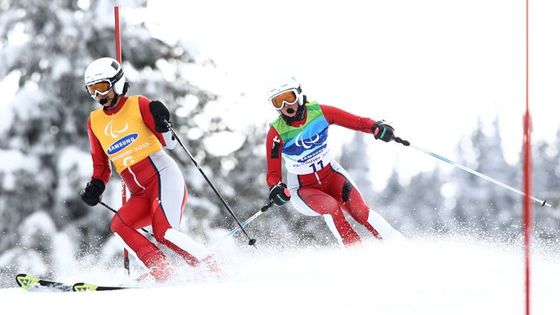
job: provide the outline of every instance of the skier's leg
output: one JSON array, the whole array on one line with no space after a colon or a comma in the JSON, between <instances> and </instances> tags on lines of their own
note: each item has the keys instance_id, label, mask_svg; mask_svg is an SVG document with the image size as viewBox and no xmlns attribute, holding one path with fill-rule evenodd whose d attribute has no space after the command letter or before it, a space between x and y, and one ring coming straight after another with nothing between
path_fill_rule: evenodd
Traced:
<instances>
[{"instance_id":1,"label":"skier's leg","mask_svg":"<svg viewBox=\"0 0 560 315\"><path fill-rule=\"evenodd\" d=\"M211 255L210 251L206 249L203 245L195 241L186 234L179 231L171 226L167 220L161 207L157 207L152 217L153 219L153 223L154 235L159 243L163 244L181 256L189 265L194 266L198 265L202 260Z\"/></svg>"},{"instance_id":2,"label":"skier's leg","mask_svg":"<svg viewBox=\"0 0 560 315\"><path fill-rule=\"evenodd\" d=\"M368 214L367 222L372 226L380 233L383 239L390 240L400 240L404 239L403 235L398 231L391 226L383 217L373 210L369 209Z\"/></svg>"},{"instance_id":3,"label":"skier's leg","mask_svg":"<svg viewBox=\"0 0 560 315\"><path fill-rule=\"evenodd\" d=\"M401 239L403 238L402 234L395 229L379 214L368 207L365 203L360 193L350 185L346 185L350 191L348 199L345 203L348 212L357 222L361 224L378 239L383 239L387 240L394 239Z\"/></svg>"},{"instance_id":4,"label":"skier's leg","mask_svg":"<svg viewBox=\"0 0 560 315\"><path fill-rule=\"evenodd\" d=\"M336 164L332 166L336 173L328 179L332 181L329 187L334 187L335 191L334 194L341 203L345 206L349 213L357 222L361 224L378 239L390 239L402 237L402 235L396 230L380 215L369 208L365 202L361 194L355 185L352 179L340 165Z\"/></svg>"},{"instance_id":5,"label":"skier's leg","mask_svg":"<svg viewBox=\"0 0 560 315\"><path fill-rule=\"evenodd\" d=\"M195 241L186 234L179 231L179 227L182 217L183 210L187 199L187 189L180 170L174 161L165 160L162 162L153 158L154 165L159 171L158 179L154 181L154 185L150 185L150 189L154 198L151 208L152 212L151 216L154 235L157 241L171 249L182 257L189 265L194 266L198 265L201 261L207 264L211 270L215 264L211 256L211 252L201 244Z\"/></svg>"},{"instance_id":6,"label":"skier's leg","mask_svg":"<svg viewBox=\"0 0 560 315\"><path fill-rule=\"evenodd\" d=\"M150 214L149 200L139 197L132 196L122 208L118 210L111 222L111 230L117 234L142 262L147 268L151 269L151 273L157 280L162 280L168 277L171 272L171 268L164 254L142 234L136 230L139 228L146 225L145 222L149 222Z\"/></svg>"},{"instance_id":7,"label":"skier's leg","mask_svg":"<svg viewBox=\"0 0 560 315\"><path fill-rule=\"evenodd\" d=\"M322 215L331 231L341 243L347 246L359 242L360 238L359 236L346 219L340 206L336 200L324 192L314 188L301 188L292 195L292 203L297 210L306 215Z\"/></svg>"}]
</instances>

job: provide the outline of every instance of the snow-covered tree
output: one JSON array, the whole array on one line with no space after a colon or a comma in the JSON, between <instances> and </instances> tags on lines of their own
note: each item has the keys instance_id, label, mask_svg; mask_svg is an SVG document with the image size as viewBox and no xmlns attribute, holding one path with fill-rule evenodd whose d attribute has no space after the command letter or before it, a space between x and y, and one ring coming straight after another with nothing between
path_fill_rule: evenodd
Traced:
<instances>
[{"instance_id":1,"label":"snow-covered tree","mask_svg":"<svg viewBox=\"0 0 560 315\"><path fill-rule=\"evenodd\" d=\"M404 200L401 202L403 211L401 220L407 223L409 229L413 226L416 232L421 231L440 232L445 230L444 217L445 206L444 199L441 191L443 183L439 168L437 168L431 172L420 173L412 177L409 183L404 189L405 193L400 196Z\"/></svg>"},{"instance_id":2,"label":"snow-covered tree","mask_svg":"<svg viewBox=\"0 0 560 315\"><path fill-rule=\"evenodd\" d=\"M516 235L520 216L519 197L502 188L479 177L457 168L452 171L452 181L454 185L456 206L455 207L455 217L459 225L469 229L476 234L495 234L500 231L504 233L508 231L510 236ZM459 163L511 186L519 186L519 173L515 171L513 166L509 165L505 159L501 143L501 137L499 131L499 122L497 118L490 127L479 122L470 139L464 139L459 148Z\"/></svg>"},{"instance_id":3,"label":"snow-covered tree","mask_svg":"<svg viewBox=\"0 0 560 315\"><path fill-rule=\"evenodd\" d=\"M374 206L376 211L380 213L390 222L395 222L400 219L404 217L404 210L402 206L402 201L401 197L406 193L405 188L401 185L398 172L396 168L393 169L385 187L378 195L377 202Z\"/></svg>"},{"instance_id":4,"label":"snow-covered tree","mask_svg":"<svg viewBox=\"0 0 560 315\"><path fill-rule=\"evenodd\" d=\"M552 209L535 204L533 209L535 222L534 227L536 235L542 238L557 238L560 234L560 214L557 209L560 199L560 182L558 179L560 175L560 129L556 135L556 139L554 143L549 143L541 142L537 143L533 149L534 154L533 159L533 192L536 197L545 199L549 203L557 208Z\"/></svg>"},{"instance_id":5,"label":"snow-covered tree","mask_svg":"<svg viewBox=\"0 0 560 315\"><path fill-rule=\"evenodd\" d=\"M78 255L85 254L99 246L109 235L109 218L112 214L101 207L87 208L79 198L79 192L91 175L91 162L86 125L89 112L97 106L84 90L83 71L88 63L100 57L114 56L113 2L108 0L96 1L70 1L6 0L1 3L0 28L0 77L15 77L18 82L17 94L2 110L6 124L0 128L0 155L16 162L0 169L0 213L2 218L1 233L0 252L21 242L22 236L19 227L26 217L41 210L51 217L55 226L53 231L66 231L74 235ZM195 128L197 121L190 118L201 114L208 103L216 98L213 93L190 84L189 69L212 67L211 62L196 62L182 43L169 44L152 37L149 30L142 24L130 24L121 19L124 70L131 83L130 94L143 94L150 98L162 100L169 106L173 114L172 120L181 132ZM120 203L120 185L114 179L104 196L116 208ZM202 137L187 140L188 145L201 154L205 151L201 142ZM53 250L49 245L36 248L43 252L47 264L51 263L48 252ZM142 6L144 1L128 1L127 5ZM204 118L219 123L217 116ZM197 207L205 207L204 202Z\"/></svg>"}]
</instances>

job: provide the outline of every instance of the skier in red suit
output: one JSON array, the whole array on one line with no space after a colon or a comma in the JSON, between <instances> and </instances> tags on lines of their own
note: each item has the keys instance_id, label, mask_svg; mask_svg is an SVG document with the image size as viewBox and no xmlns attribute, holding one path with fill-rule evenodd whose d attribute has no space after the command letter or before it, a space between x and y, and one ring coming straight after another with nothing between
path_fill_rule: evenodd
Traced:
<instances>
[{"instance_id":1,"label":"skier in red suit","mask_svg":"<svg viewBox=\"0 0 560 315\"><path fill-rule=\"evenodd\" d=\"M373 134L374 138L387 142L393 140L394 132L393 128L385 122L357 116L332 106L322 105L316 102L308 102L302 92L300 84L293 78L289 78L269 91L269 101L279 113L279 117L273 122L268 132L266 143L267 161L267 181L270 191L270 199L278 205L284 204L291 199L293 206L304 215L313 216L322 215L330 229L341 245L349 246L360 241L360 237L344 216L344 211L362 225L377 239L402 238L401 234L391 227L389 223L366 205L360 192L347 172L334 160L328 145L328 127L333 124L358 131ZM282 180L282 157L287 171L287 183Z\"/></svg>"},{"instance_id":2,"label":"skier in red suit","mask_svg":"<svg viewBox=\"0 0 560 315\"><path fill-rule=\"evenodd\" d=\"M143 96L126 96L128 86L121 65L113 58L100 58L89 64L84 73L85 83L88 93L103 106L91 112L87 125L93 164L93 175L80 195L84 202L90 206L94 206L99 203L111 174L110 160L122 178L131 195L127 202L118 210L111 223L111 228L149 269L149 273L157 280L166 280L172 273L172 268L165 254L144 235L136 230L151 225L155 240L181 256L191 267L203 264L216 272L217 266L209 250L178 230L187 198L187 188L179 166L162 148L172 149L177 145L167 124L171 115L165 105L159 101L151 101Z\"/></svg>"}]
</instances>

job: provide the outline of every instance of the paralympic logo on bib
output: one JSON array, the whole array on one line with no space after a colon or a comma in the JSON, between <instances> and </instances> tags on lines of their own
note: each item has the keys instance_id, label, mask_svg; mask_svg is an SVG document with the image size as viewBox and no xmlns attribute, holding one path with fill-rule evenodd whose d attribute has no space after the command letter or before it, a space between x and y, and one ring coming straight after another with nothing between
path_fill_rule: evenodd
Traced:
<instances>
[{"instance_id":1,"label":"paralympic logo on bib","mask_svg":"<svg viewBox=\"0 0 560 315\"><path fill-rule=\"evenodd\" d=\"M111 144L108 149L107 152L109 154L114 154L118 152L132 144L137 139L139 135L137 133L134 133L127 135Z\"/></svg>"},{"instance_id":2,"label":"paralympic logo on bib","mask_svg":"<svg viewBox=\"0 0 560 315\"><path fill-rule=\"evenodd\" d=\"M303 133L299 133L301 134L298 134L295 140L295 145L299 147L303 147L304 149L308 149L312 147L315 143L319 142L320 138L321 138L319 134L316 134L314 138L304 139L303 137Z\"/></svg>"}]
</instances>

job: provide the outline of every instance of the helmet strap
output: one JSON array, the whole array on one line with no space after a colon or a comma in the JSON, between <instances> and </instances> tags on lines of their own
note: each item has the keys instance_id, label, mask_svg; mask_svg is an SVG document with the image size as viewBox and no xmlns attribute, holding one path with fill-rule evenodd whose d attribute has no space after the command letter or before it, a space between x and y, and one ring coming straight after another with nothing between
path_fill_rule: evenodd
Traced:
<instances>
[{"instance_id":1,"label":"helmet strap","mask_svg":"<svg viewBox=\"0 0 560 315\"><path fill-rule=\"evenodd\" d=\"M110 79L111 83L114 84L117 82L123 77L124 73L122 69L122 68L114 75L116 76L112 76L114 77Z\"/></svg>"},{"instance_id":2,"label":"helmet strap","mask_svg":"<svg viewBox=\"0 0 560 315\"><path fill-rule=\"evenodd\" d=\"M307 103L307 96L304 94L302 94L301 98L298 99L299 105L302 106Z\"/></svg>"},{"instance_id":3,"label":"helmet strap","mask_svg":"<svg viewBox=\"0 0 560 315\"><path fill-rule=\"evenodd\" d=\"M128 81L125 81L123 88L122 95L126 95L127 92L129 88L129 84Z\"/></svg>"}]
</instances>

